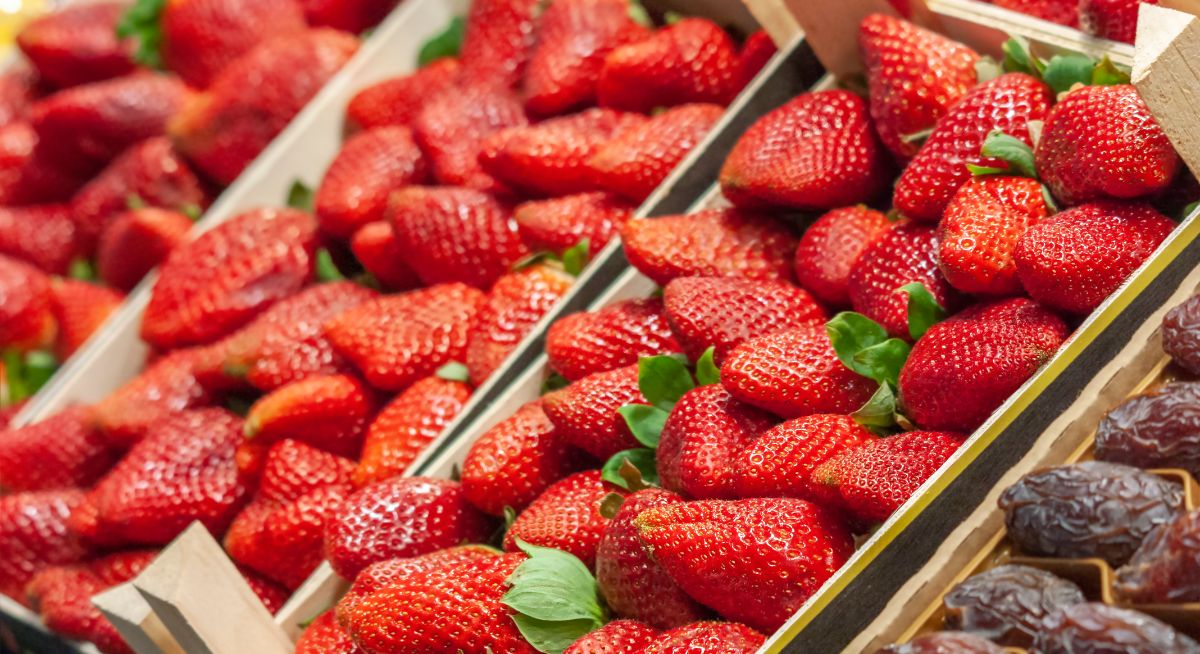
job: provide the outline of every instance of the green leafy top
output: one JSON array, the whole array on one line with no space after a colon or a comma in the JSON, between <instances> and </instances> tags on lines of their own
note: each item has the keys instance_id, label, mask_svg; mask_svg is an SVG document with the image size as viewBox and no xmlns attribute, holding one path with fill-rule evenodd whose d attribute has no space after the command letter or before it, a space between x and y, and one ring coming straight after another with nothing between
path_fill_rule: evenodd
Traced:
<instances>
[{"instance_id":1,"label":"green leafy top","mask_svg":"<svg viewBox=\"0 0 1200 654\"><path fill-rule=\"evenodd\" d=\"M585 565L574 555L559 550L535 546L518 539L515 544L530 557L515 569L506 582L511 586L500 601L516 612L512 617L521 634L535 649L546 654L559 654L582 636L604 625L608 619L608 610L602 602L597 582Z\"/></svg>"},{"instance_id":2,"label":"green leafy top","mask_svg":"<svg viewBox=\"0 0 1200 654\"><path fill-rule=\"evenodd\" d=\"M419 67L423 67L439 59L449 57L455 57L459 55L465 35L466 21L461 17L454 17L444 30L425 42L419 50L417 62Z\"/></svg>"},{"instance_id":3,"label":"green leafy top","mask_svg":"<svg viewBox=\"0 0 1200 654\"><path fill-rule=\"evenodd\" d=\"M6 349L0 355L0 362L4 363L0 371L0 408L7 408L13 406L37 393L49 380L57 369L59 363L52 353L37 350L24 353L14 349Z\"/></svg>"},{"instance_id":4,"label":"green leafy top","mask_svg":"<svg viewBox=\"0 0 1200 654\"><path fill-rule=\"evenodd\" d=\"M134 57L135 61L149 68L158 69L165 68L161 52L163 37L161 26L161 16L168 0L138 0L135 4L129 9L118 24L116 29L117 35L120 39L133 38L138 42Z\"/></svg>"},{"instance_id":5,"label":"green leafy top","mask_svg":"<svg viewBox=\"0 0 1200 654\"><path fill-rule=\"evenodd\" d=\"M315 194L312 188L310 187L300 179L296 179L289 189L286 201L287 207L304 211L311 212L314 210L314 204Z\"/></svg>"},{"instance_id":6,"label":"green leafy top","mask_svg":"<svg viewBox=\"0 0 1200 654\"><path fill-rule=\"evenodd\" d=\"M346 278L333 259L332 255L327 248L320 248L315 252L314 270L317 281L324 283L338 281L344 281Z\"/></svg>"},{"instance_id":7,"label":"green leafy top","mask_svg":"<svg viewBox=\"0 0 1200 654\"><path fill-rule=\"evenodd\" d=\"M1028 41L1019 37L1009 38L1003 46L1005 56L1002 66L1005 71L1025 73L1041 79L1057 93L1063 93L1070 90L1076 85L1104 85L1127 84L1130 80L1129 72L1118 66L1106 56L1098 60L1083 54L1075 53L1055 54L1045 61L1033 52Z\"/></svg>"},{"instance_id":8,"label":"green leafy top","mask_svg":"<svg viewBox=\"0 0 1200 654\"><path fill-rule=\"evenodd\" d=\"M517 271L541 264L548 264L560 268L564 272L575 277L579 276L590 260L590 243L589 239L583 239L575 245L567 249L560 255L548 250L538 251L514 263L510 270Z\"/></svg>"}]
</instances>

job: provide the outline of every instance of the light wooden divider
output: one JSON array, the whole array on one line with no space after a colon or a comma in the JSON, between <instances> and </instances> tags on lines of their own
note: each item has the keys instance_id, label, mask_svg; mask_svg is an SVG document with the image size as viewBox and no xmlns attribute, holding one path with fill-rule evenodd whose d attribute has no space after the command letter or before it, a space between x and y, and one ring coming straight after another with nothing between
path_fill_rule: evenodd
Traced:
<instances>
[{"instance_id":1,"label":"light wooden divider","mask_svg":"<svg viewBox=\"0 0 1200 654\"><path fill-rule=\"evenodd\" d=\"M1162 127L1193 173L1200 176L1200 120L1195 119L1200 107L1200 74L1195 66L1200 60L1200 20L1195 14L1200 12L1200 2L1187 2L1195 12L1188 13L1164 7L1142 4L1139 16L1138 44L1133 66L1133 80L1143 99L1158 119Z\"/></svg>"}]
</instances>

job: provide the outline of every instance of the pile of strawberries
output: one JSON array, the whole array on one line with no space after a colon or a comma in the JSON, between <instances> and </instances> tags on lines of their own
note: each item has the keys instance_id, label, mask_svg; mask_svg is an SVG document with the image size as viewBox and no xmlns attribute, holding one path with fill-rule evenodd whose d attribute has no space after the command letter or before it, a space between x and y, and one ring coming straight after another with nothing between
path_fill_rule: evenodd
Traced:
<instances>
[{"instance_id":1,"label":"pile of strawberries","mask_svg":"<svg viewBox=\"0 0 1200 654\"><path fill-rule=\"evenodd\" d=\"M1141 4L1158 4L1158 0L988 0L993 4L1052 22L1082 30L1091 35L1132 44L1136 37L1139 8Z\"/></svg>"}]
</instances>

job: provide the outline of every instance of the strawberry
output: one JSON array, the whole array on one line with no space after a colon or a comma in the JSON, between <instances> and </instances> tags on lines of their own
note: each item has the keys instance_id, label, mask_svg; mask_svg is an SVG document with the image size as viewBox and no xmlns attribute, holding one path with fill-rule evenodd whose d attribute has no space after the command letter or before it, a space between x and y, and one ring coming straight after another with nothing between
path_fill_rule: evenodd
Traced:
<instances>
[{"instance_id":1,"label":"strawberry","mask_svg":"<svg viewBox=\"0 0 1200 654\"><path fill-rule=\"evenodd\" d=\"M463 284L443 284L371 301L347 310L325 324L325 333L334 350L353 363L374 388L392 391L402 391L417 381L432 374L447 363L465 358L469 326L485 299L484 293Z\"/></svg>"},{"instance_id":2,"label":"strawberry","mask_svg":"<svg viewBox=\"0 0 1200 654\"><path fill-rule=\"evenodd\" d=\"M301 0L309 25L329 27L352 33L359 33L375 26L388 16L400 0Z\"/></svg>"},{"instance_id":3,"label":"strawberry","mask_svg":"<svg viewBox=\"0 0 1200 654\"><path fill-rule=\"evenodd\" d=\"M551 4L540 18L538 26L538 42L530 58L524 80L527 110L542 115L558 115L580 107L594 104L597 96L597 84L609 53L621 46L639 41L648 36L648 31L632 19L628 2L624 0L562 0Z\"/></svg>"},{"instance_id":4,"label":"strawberry","mask_svg":"<svg viewBox=\"0 0 1200 654\"><path fill-rule=\"evenodd\" d=\"M347 107L347 121L352 125L365 130L388 126L408 126L418 115L427 101L451 87L459 72L458 59L442 58L431 63L409 75L385 80L363 89L353 96Z\"/></svg>"},{"instance_id":5,"label":"strawberry","mask_svg":"<svg viewBox=\"0 0 1200 654\"><path fill-rule=\"evenodd\" d=\"M353 477L355 484L360 487L403 474L418 456L460 412L470 396L470 388L462 382L431 376L417 382L395 397L370 423L362 450L362 455Z\"/></svg>"},{"instance_id":6,"label":"strawberry","mask_svg":"<svg viewBox=\"0 0 1200 654\"><path fill-rule=\"evenodd\" d=\"M456 482L420 477L390 479L365 487L347 498L343 507L325 526L325 554L335 571L345 579L353 579L357 573L370 564L392 558L414 556L457 545L463 542L480 542L486 539L492 528L489 519L466 502L461 485Z\"/></svg>"},{"instance_id":7,"label":"strawberry","mask_svg":"<svg viewBox=\"0 0 1200 654\"><path fill-rule=\"evenodd\" d=\"M645 647L660 634L657 630L642 623L632 620L614 620L604 626L581 637L564 650L563 654L642 654Z\"/></svg>"},{"instance_id":8,"label":"strawberry","mask_svg":"<svg viewBox=\"0 0 1200 654\"><path fill-rule=\"evenodd\" d=\"M899 161L911 159L919 150L920 142L912 137L933 128L940 118L977 83L975 65L980 56L969 47L902 19L883 14L872 14L863 19L859 29L858 42L867 74L870 96L870 112L881 140Z\"/></svg>"},{"instance_id":9,"label":"strawberry","mask_svg":"<svg viewBox=\"0 0 1200 654\"><path fill-rule=\"evenodd\" d=\"M601 106L648 113L657 108L693 103L728 104L737 92L735 76L738 65L737 48L730 37L714 22L703 18L686 18L657 31L648 37L617 48L606 57L596 84L596 93Z\"/></svg>"},{"instance_id":10,"label":"strawberry","mask_svg":"<svg viewBox=\"0 0 1200 654\"><path fill-rule=\"evenodd\" d=\"M76 167L64 165L54 159L52 147L42 141L31 124L14 118L12 122L0 124L0 200L5 206L14 207L35 204L62 202L73 195L88 180L79 174Z\"/></svg>"},{"instance_id":11,"label":"strawberry","mask_svg":"<svg viewBox=\"0 0 1200 654\"><path fill-rule=\"evenodd\" d=\"M1142 3L1158 4L1158 0L1081 0L1078 6L1080 30L1092 35L1126 43L1134 43L1137 33L1137 23L1139 8Z\"/></svg>"},{"instance_id":12,"label":"strawberry","mask_svg":"<svg viewBox=\"0 0 1200 654\"><path fill-rule=\"evenodd\" d=\"M466 361L471 383L479 386L504 363L508 356L533 329L542 318L570 289L573 278L545 264L536 264L504 275L496 282L476 315L469 332Z\"/></svg>"},{"instance_id":13,"label":"strawberry","mask_svg":"<svg viewBox=\"0 0 1200 654\"><path fill-rule=\"evenodd\" d=\"M417 143L431 162L434 179L444 185L462 186L483 191L500 191L499 183L485 172L478 159L486 140L492 135L507 128L523 126L529 122L515 93L507 89L482 84L460 88L428 98L424 108L411 123ZM485 0L472 5L506 2L524 2L528 0Z\"/></svg>"},{"instance_id":14,"label":"strawberry","mask_svg":"<svg viewBox=\"0 0 1200 654\"><path fill-rule=\"evenodd\" d=\"M47 567L75 563L83 559L87 552L67 528L66 522L72 511L82 503L84 493L76 489L30 493L18 493L0 497L0 595L5 595L19 602L25 602L24 587L36 573Z\"/></svg>"},{"instance_id":15,"label":"strawberry","mask_svg":"<svg viewBox=\"0 0 1200 654\"><path fill-rule=\"evenodd\" d=\"M486 85L508 89L515 87L521 79L536 36L536 22L545 5L536 0L477 0L472 3L467 19L460 55L462 67L460 79L469 86Z\"/></svg>"},{"instance_id":16,"label":"strawberry","mask_svg":"<svg viewBox=\"0 0 1200 654\"><path fill-rule=\"evenodd\" d=\"M498 556L503 553L487 545L460 545L414 557L389 559L372 564L363 569L355 578L349 589L336 604L336 612L339 624L349 624L351 614L360 602L376 591L412 575L439 568Z\"/></svg>"},{"instance_id":17,"label":"strawberry","mask_svg":"<svg viewBox=\"0 0 1200 654\"><path fill-rule=\"evenodd\" d=\"M238 569L248 586L270 614L275 615L289 599L291 594L288 589L239 565Z\"/></svg>"},{"instance_id":18,"label":"strawberry","mask_svg":"<svg viewBox=\"0 0 1200 654\"><path fill-rule=\"evenodd\" d=\"M791 258L796 246L796 240L784 224L767 215L733 209L703 210L691 215L632 220L622 228L621 235L626 255L632 265L659 285L665 285L676 277L699 276L739 277L758 280L791 281Z\"/></svg>"},{"instance_id":19,"label":"strawberry","mask_svg":"<svg viewBox=\"0 0 1200 654\"><path fill-rule=\"evenodd\" d=\"M1022 290L1016 275L1014 252L1018 240L1026 231L1049 215L1040 184L1035 179L990 176L972 179L962 186L948 205L937 230L939 268L948 283L960 291L983 295L1003 296L1020 294Z\"/></svg>"},{"instance_id":20,"label":"strawberry","mask_svg":"<svg viewBox=\"0 0 1200 654\"><path fill-rule=\"evenodd\" d=\"M997 408L1050 358L1070 334L1070 329L1055 315L1031 300L1017 298L973 307L931 327L913 348L900 375L900 398L908 417L925 429L971 432L984 422ZM980 365L986 366L981 375Z\"/></svg>"},{"instance_id":21,"label":"strawberry","mask_svg":"<svg viewBox=\"0 0 1200 654\"><path fill-rule=\"evenodd\" d=\"M728 499L736 497L733 463L738 455L776 422L773 416L736 400L720 385L704 385L686 392L672 409L663 426L656 459L657 471L663 487L691 498L702 499Z\"/></svg>"},{"instance_id":22,"label":"strawberry","mask_svg":"<svg viewBox=\"0 0 1200 654\"><path fill-rule=\"evenodd\" d=\"M931 135L905 169L895 187L894 206L912 220L930 223L938 221L959 187L972 177L966 165L996 166L1002 163L982 156L981 151L985 139L992 131L1001 131L1030 145L1028 122L1045 119L1053 98L1049 87L1033 77L1020 73L1009 73L977 86L965 94L938 122Z\"/></svg>"},{"instance_id":23,"label":"strawberry","mask_svg":"<svg viewBox=\"0 0 1200 654\"><path fill-rule=\"evenodd\" d=\"M546 336L546 352L552 369L570 380L578 380L593 374L612 370L637 363L641 357L674 352L679 349L664 314L663 301L658 299L634 299L619 302L592 312L582 312L566 316L550 326Z\"/></svg>"},{"instance_id":24,"label":"strawberry","mask_svg":"<svg viewBox=\"0 0 1200 654\"><path fill-rule=\"evenodd\" d=\"M39 148L46 151L51 160L64 169L74 169L85 175L96 172L132 145L149 138L164 135L168 121L187 101L189 92L179 79L165 75L141 73L75 87L58 92L36 103L32 110L31 124L39 136Z\"/></svg>"},{"instance_id":25,"label":"strawberry","mask_svg":"<svg viewBox=\"0 0 1200 654\"><path fill-rule=\"evenodd\" d=\"M200 89L208 87L234 62L264 41L274 37L302 32L305 27L304 15L297 0L172 0L164 5L156 27L161 31L162 57L167 67L181 76L190 86Z\"/></svg>"},{"instance_id":26,"label":"strawberry","mask_svg":"<svg viewBox=\"0 0 1200 654\"><path fill-rule=\"evenodd\" d=\"M7 125L17 121L27 120L31 106L41 92L39 85L40 81L35 73L30 67L15 63L0 74L0 124Z\"/></svg>"},{"instance_id":27,"label":"strawberry","mask_svg":"<svg viewBox=\"0 0 1200 654\"><path fill-rule=\"evenodd\" d=\"M543 397L543 409L563 440L601 460L606 460L618 452L639 446L623 419L616 410L630 403L646 403L638 387L638 372L636 364L590 375Z\"/></svg>"},{"instance_id":28,"label":"strawberry","mask_svg":"<svg viewBox=\"0 0 1200 654\"><path fill-rule=\"evenodd\" d=\"M224 185L232 183L242 172L357 50L359 40L345 33L324 29L313 29L271 39L249 51L223 70L202 94L197 95L172 122L170 129L175 144L186 157L213 180Z\"/></svg>"},{"instance_id":29,"label":"strawberry","mask_svg":"<svg viewBox=\"0 0 1200 654\"><path fill-rule=\"evenodd\" d=\"M109 440L119 445L129 445L141 439L146 433L171 415L210 404L213 399L195 378L196 364L205 353L199 350L180 350L157 359L135 377L95 405L94 419L97 425Z\"/></svg>"},{"instance_id":30,"label":"strawberry","mask_svg":"<svg viewBox=\"0 0 1200 654\"><path fill-rule=\"evenodd\" d=\"M336 621L334 611L329 610L319 616L308 625L301 634L296 643L295 654L363 654L349 635Z\"/></svg>"},{"instance_id":31,"label":"strawberry","mask_svg":"<svg viewBox=\"0 0 1200 654\"><path fill-rule=\"evenodd\" d=\"M890 224L884 214L861 205L833 210L823 215L811 224L800 239L795 255L795 273L800 285L822 301L834 306L848 306L850 302L848 285L852 268L867 247L888 230Z\"/></svg>"},{"instance_id":32,"label":"strawberry","mask_svg":"<svg viewBox=\"0 0 1200 654\"><path fill-rule=\"evenodd\" d=\"M872 128L866 102L848 91L830 90L803 94L762 117L743 134L730 152L720 172L720 184L725 197L736 206L750 208L787 208L805 210L826 210L870 200L887 185L890 170L885 155Z\"/></svg>"},{"instance_id":33,"label":"strawberry","mask_svg":"<svg viewBox=\"0 0 1200 654\"><path fill-rule=\"evenodd\" d=\"M948 308L958 305L960 296L947 282L938 268L938 256L940 245L937 234L933 228L914 224L902 223L894 226L868 246L852 267L848 284L850 297L854 310L883 325L891 335L901 338L909 338L908 317L908 294L898 289L908 283L919 282L931 292L940 306Z\"/></svg>"},{"instance_id":34,"label":"strawberry","mask_svg":"<svg viewBox=\"0 0 1200 654\"><path fill-rule=\"evenodd\" d=\"M1050 111L1036 149L1036 166L1043 180L1057 198L1070 205L1108 198L1132 199L1160 193L1172 183L1181 167L1181 159L1133 85L1109 86L1086 86L1071 92Z\"/></svg>"},{"instance_id":35,"label":"strawberry","mask_svg":"<svg viewBox=\"0 0 1200 654\"><path fill-rule=\"evenodd\" d=\"M714 348L714 361L719 366L729 351L749 338L801 325L823 325L827 319L825 312L805 290L781 282L719 277L680 277L669 282L664 288L663 299L667 320L673 333L690 360L695 361L710 347Z\"/></svg>"},{"instance_id":36,"label":"strawberry","mask_svg":"<svg viewBox=\"0 0 1200 654\"><path fill-rule=\"evenodd\" d=\"M316 215L323 231L341 238L348 238L363 225L383 219L390 193L404 187L425 182L428 177L428 165L413 139L411 131L403 127L383 127L362 132L349 138L329 167L315 197Z\"/></svg>"},{"instance_id":37,"label":"strawberry","mask_svg":"<svg viewBox=\"0 0 1200 654\"><path fill-rule=\"evenodd\" d=\"M814 480L813 473L818 466L842 453L865 445L874 440L872 434L849 416L830 414L816 414L787 421L767 431L737 455L733 473L737 495L744 498L757 497L791 497L820 503L838 509L840 500L836 492Z\"/></svg>"},{"instance_id":38,"label":"strawberry","mask_svg":"<svg viewBox=\"0 0 1200 654\"><path fill-rule=\"evenodd\" d=\"M600 514L600 504L610 493L625 494L623 489L603 481L599 469L573 474L552 484L521 512L506 532L504 543L505 550L511 552L520 551L515 540L519 539L533 545L561 550L577 557L589 568L594 568L598 543L609 520Z\"/></svg>"},{"instance_id":39,"label":"strawberry","mask_svg":"<svg viewBox=\"0 0 1200 654\"><path fill-rule=\"evenodd\" d=\"M65 361L81 348L105 323L110 315L120 307L124 298L121 294L102 286L70 279L55 279L51 281L52 309L58 326L56 352L59 359Z\"/></svg>"},{"instance_id":40,"label":"strawberry","mask_svg":"<svg viewBox=\"0 0 1200 654\"><path fill-rule=\"evenodd\" d=\"M1027 14L1039 18L1070 27L1077 28L1079 24L1079 2L1075 0L993 0L994 5Z\"/></svg>"},{"instance_id":41,"label":"strawberry","mask_svg":"<svg viewBox=\"0 0 1200 654\"><path fill-rule=\"evenodd\" d=\"M738 56L737 66L734 75L734 89L739 92L746 88L766 66L777 53L778 48L768 33L761 29L751 34L744 42Z\"/></svg>"},{"instance_id":42,"label":"strawberry","mask_svg":"<svg viewBox=\"0 0 1200 654\"><path fill-rule=\"evenodd\" d=\"M778 628L848 559L854 548L851 535L832 512L803 500L778 498L735 500L706 500L665 505L642 512L634 522L655 559L685 592L723 616L771 633ZM761 525L772 525L763 531Z\"/></svg>"},{"instance_id":43,"label":"strawberry","mask_svg":"<svg viewBox=\"0 0 1200 654\"><path fill-rule=\"evenodd\" d=\"M526 257L528 252L518 236L516 224L508 210L494 198L486 193L464 188L411 187L392 194L389 202L388 215L406 262L426 284L460 282L483 289L489 288L518 261Z\"/></svg>"},{"instance_id":44,"label":"strawberry","mask_svg":"<svg viewBox=\"0 0 1200 654\"><path fill-rule=\"evenodd\" d=\"M146 207L119 214L104 231L101 235L96 254L98 272L106 284L127 292L137 285L146 274L165 260L172 250L185 241L193 223L189 217L176 211Z\"/></svg>"},{"instance_id":45,"label":"strawberry","mask_svg":"<svg viewBox=\"0 0 1200 654\"><path fill-rule=\"evenodd\" d=\"M514 215L521 237L531 249L546 248L559 254L584 240L588 241L589 251L598 253L616 236L619 230L633 215L635 208L626 201L615 195L602 192L593 192L523 203L515 208Z\"/></svg>"},{"instance_id":46,"label":"strawberry","mask_svg":"<svg viewBox=\"0 0 1200 654\"><path fill-rule=\"evenodd\" d=\"M473 505L488 514L502 516L507 508L521 512L552 484L581 468L584 458L566 444L544 412L539 400L524 405L513 414L480 436L471 447L463 463L461 477L465 495Z\"/></svg>"},{"instance_id":47,"label":"strawberry","mask_svg":"<svg viewBox=\"0 0 1200 654\"><path fill-rule=\"evenodd\" d=\"M767 639L762 634L742 624L727 622L707 621L681 626L666 632L648 645L642 654L751 654L758 651Z\"/></svg>"},{"instance_id":48,"label":"strawberry","mask_svg":"<svg viewBox=\"0 0 1200 654\"><path fill-rule=\"evenodd\" d=\"M350 241L350 249L366 271L385 287L391 290L407 290L421 285L417 276L403 260L403 253L390 223L385 220L367 223L355 231Z\"/></svg>"},{"instance_id":49,"label":"strawberry","mask_svg":"<svg viewBox=\"0 0 1200 654\"><path fill-rule=\"evenodd\" d=\"M940 468L964 440L965 436L947 432L914 431L887 438L877 439L861 447L850 450L818 466L813 473L813 480L836 489L844 504L857 519L869 523L883 522L912 496L915 491Z\"/></svg>"},{"instance_id":50,"label":"strawberry","mask_svg":"<svg viewBox=\"0 0 1200 654\"><path fill-rule=\"evenodd\" d=\"M721 367L721 382L733 397L784 418L791 418L820 413L848 413L857 409L868 400L874 391L874 384L845 367L837 358L825 329L819 326L806 326L749 339L732 350Z\"/></svg>"},{"instance_id":51,"label":"strawberry","mask_svg":"<svg viewBox=\"0 0 1200 654\"><path fill-rule=\"evenodd\" d=\"M535 654L536 650L530 646L520 634L512 618L512 610L499 601L507 589L506 580L526 558L524 554L506 554L446 565L412 574L371 594L360 602L347 616L345 622L352 637L364 650L384 654L456 654L460 652L503 652L507 654Z\"/></svg>"},{"instance_id":52,"label":"strawberry","mask_svg":"<svg viewBox=\"0 0 1200 654\"><path fill-rule=\"evenodd\" d=\"M0 208L0 255L24 261L48 273L61 274L68 272L71 262L82 253L69 205L60 204L23 207Z\"/></svg>"},{"instance_id":53,"label":"strawberry","mask_svg":"<svg viewBox=\"0 0 1200 654\"><path fill-rule=\"evenodd\" d=\"M595 182L600 188L622 196L636 203L643 203L652 193L708 134L724 114L721 106L713 104L688 104L669 109L623 131L597 150L587 163Z\"/></svg>"},{"instance_id":54,"label":"strawberry","mask_svg":"<svg viewBox=\"0 0 1200 654\"><path fill-rule=\"evenodd\" d=\"M1021 236L1014 252L1017 275L1025 289L1034 299L1052 309L1082 315L1090 313L1110 295L1146 260L1174 229L1174 223L1146 205L1111 201L1102 201L1073 208L1041 221Z\"/></svg>"},{"instance_id":55,"label":"strawberry","mask_svg":"<svg viewBox=\"0 0 1200 654\"><path fill-rule=\"evenodd\" d=\"M321 450L293 439L284 439L269 446L263 461L258 491L256 499L277 502L293 501L317 489L332 486L349 485L355 465L353 461Z\"/></svg>"},{"instance_id":56,"label":"strawberry","mask_svg":"<svg viewBox=\"0 0 1200 654\"><path fill-rule=\"evenodd\" d=\"M72 199L76 223L86 243L94 242L116 216L127 210L130 197L137 197L146 205L180 210L192 206L204 206L207 202L207 194L197 177L165 138L152 138L132 147L116 159L103 171L84 186Z\"/></svg>"},{"instance_id":57,"label":"strawberry","mask_svg":"<svg viewBox=\"0 0 1200 654\"><path fill-rule=\"evenodd\" d=\"M87 500L95 509L96 522L79 532L91 541L109 544L167 544L194 521L198 521L218 536L229 525L250 491L239 474L233 455L242 438L242 420L222 409L203 409L177 413L157 422L149 432L90 492Z\"/></svg>"},{"instance_id":58,"label":"strawberry","mask_svg":"<svg viewBox=\"0 0 1200 654\"><path fill-rule=\"evenodd\" d=\"M245 432L247 437L272 442L282 438L291 438L332 453L352 457L357 456L362 447L362 440L368 422L374 411L374 393L356 378L348 375L314 376L279 387L254 403L246 417Z\"/></svg>"},{"instance_id":59,"label":"strawberry","mask_svg":"<svg viewBox=\"0 0 1200 654\"><path fill-rule=\"evenodd\" d=\"M25 26L17 36L17 44L36 69L41 78L60 88L112 78L132 72L135 67L132 57L135 45L132 41L119 39L116 27L127 9L125 2L97 2L60 8Z\"/></svg>"},{"instance_id":60,"label":"strawberry","mask_svg":"<svg viewBox=\"0 0 1200 654\"><path fill-rule=\"evenodd\" d=\"M153 346L165 349L186 345L211 343L244 325L275 302L297 292L310 277L316 236L316 225L312 216L298 211L261 209L240 214L172 252L161 268L142 321L141 336Z\"/></svg>"},{"instance_id":61,"label":"strawberry","mask_svg":"<svg viewBox=\"0 0 1200 654\"><path fill-rule=\"evenodd\" d=\"M482 144L479 159L484 171L506 186L536 195L556 196L590 191L595 188L594 174L586 164L596 153L622 134L644 123L646 119L638 115L597 108L568 116L551 119L535 125L508 128L491 135Z\"/></svg>"},{"instance_id":62,"label":"strawberry","mask_svg":"<svg viewBox=\"0 0 1200 654\"><path fill-rule=\"evenodd\" d=\"M53 302L49 278L39 270L23 262L4 256L0 256L0 297L4 298L0 305L0 348L11 348L23 351L37 349L51 343L55 337L56 325L53 315Z\"/></svg>"}]
</instances>

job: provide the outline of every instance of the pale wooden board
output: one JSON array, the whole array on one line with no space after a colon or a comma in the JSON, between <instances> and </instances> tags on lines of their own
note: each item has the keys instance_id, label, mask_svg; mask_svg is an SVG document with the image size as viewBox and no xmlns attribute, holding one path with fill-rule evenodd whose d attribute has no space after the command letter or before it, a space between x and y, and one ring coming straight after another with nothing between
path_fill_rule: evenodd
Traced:
<instances>
[{"instance_id":1,"label":"pale wooden board","mask_svg":"<svg viewBox=\"0 0 1200 654\"><path fill-rule=\"evenodd\" d=\"M783 0L743 0L743 2L759 24L780 48L788 44L803 34L800 27Z\"/></svg>"},{"instance_id":2,"label":"pale wooden board","mask_svg":"<svg viewBox=\"0 0 1200 654\"><path fill-rule=\"evenodd\" d=\"M131 583L125 583L112 588L93 597L92 602L117 630L136 654L184 654L184 650L172 637L145 599Z\"/></svg>"},{"instance_id":3,"label":"pale wooden board","mask_svg":"<svg viewBox=\"0 0 1200 654\"><path fill-rule=\"evenodd\" d=\"M841 77L861 72L862 66L858 50L858 28L863 18L874 13L897 14L886 0L785 0L786 7L790 10L816 56L830 73Z\"/></svg>"},{"instance_id":4,"label":"pale wooden board","mask_svg":"<svg viewBox=\"0 0 1200 654\"><path fill-rule=\"evenodd\" d=\"M1200 175L1200 117L1196 114L1200 103L1200 19L1194 15L1143 3L1139 17L1137 48L1133 71L1133 82L1174 146L1193 173Z\"/></svg>"}]
</instances>

